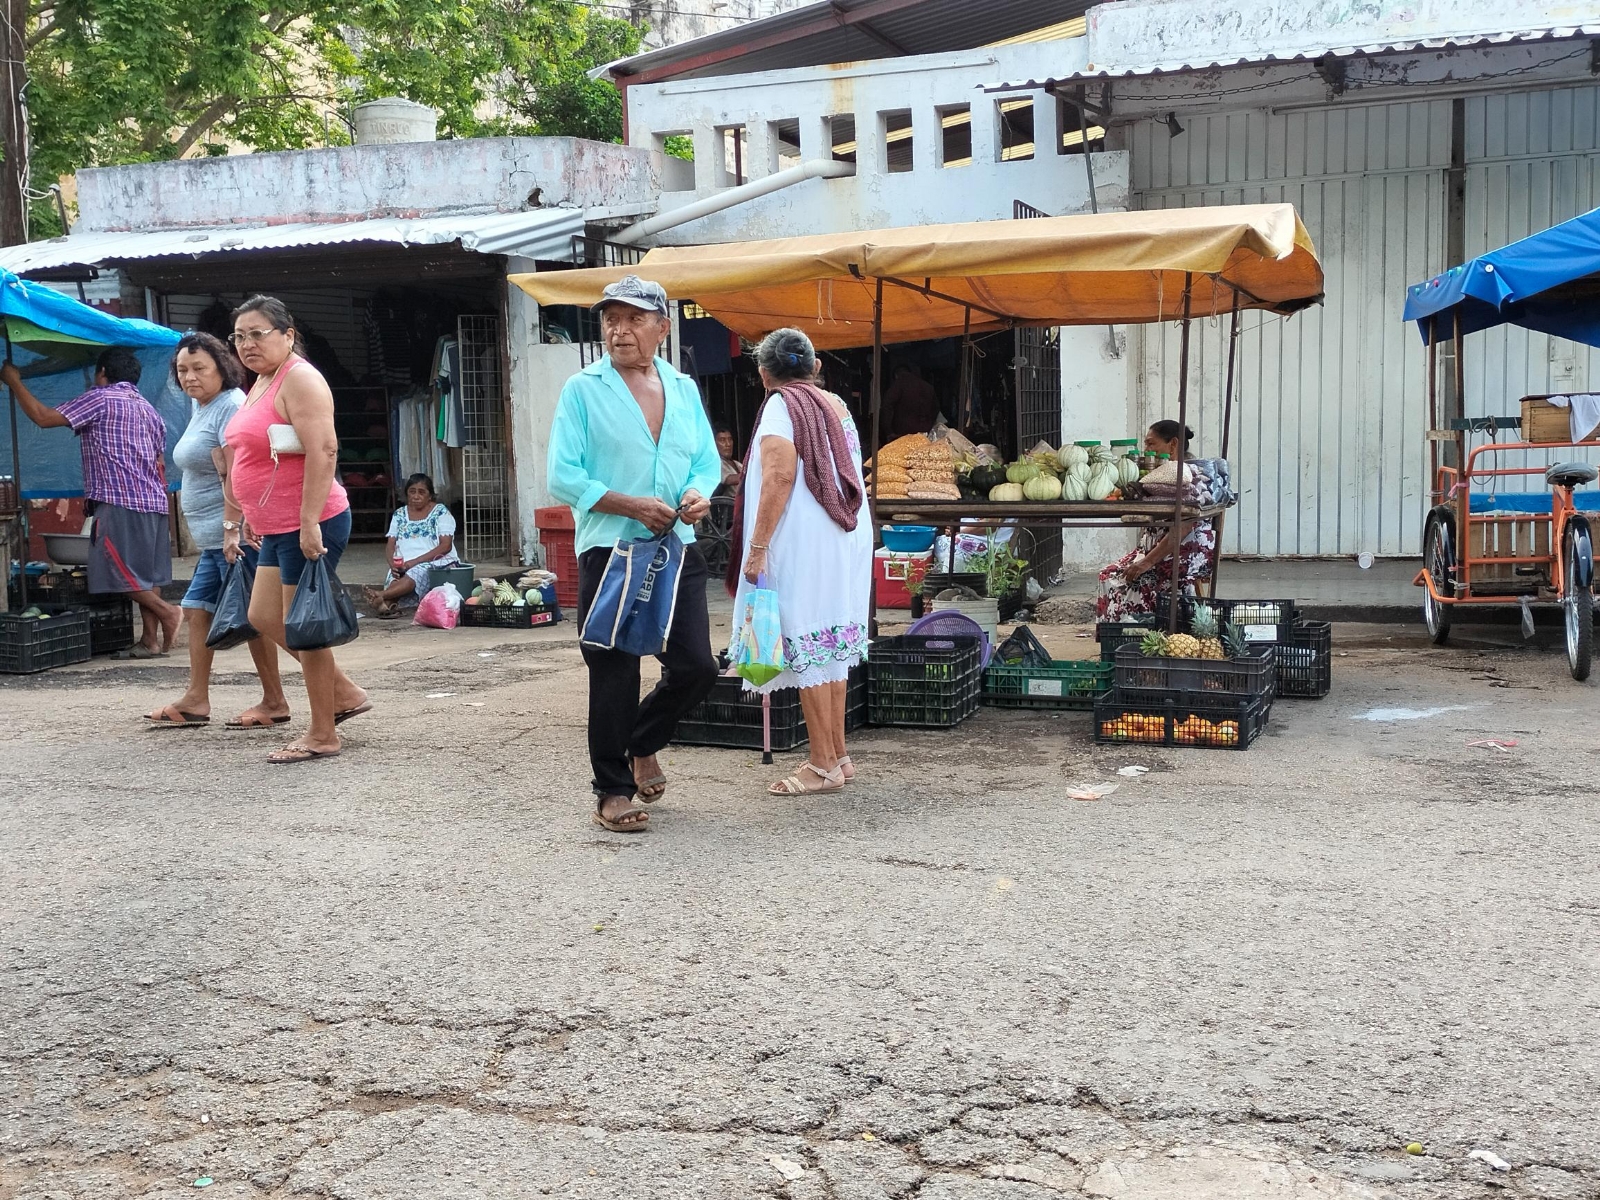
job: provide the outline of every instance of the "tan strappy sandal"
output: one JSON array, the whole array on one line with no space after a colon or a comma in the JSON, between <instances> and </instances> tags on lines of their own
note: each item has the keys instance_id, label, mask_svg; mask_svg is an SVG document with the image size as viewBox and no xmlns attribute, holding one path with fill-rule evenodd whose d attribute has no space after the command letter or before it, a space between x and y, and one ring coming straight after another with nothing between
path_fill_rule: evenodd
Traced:
<instances>
[{"instance_id":1,"label":"tan strappy sandal","mask_svg":"<svg viewBox=\"0 0 1600 1200\"><path fill-rule=\"evenodd\" d=\"M769 794L777 796L792 796L836 792L844 789L845 781L842 772L836 767L832 772L826 772L807 762L793 774L769 787ZM808 787L800 777L800 771L809 771L824 782L822 786Z\"/></svg>"}]
</instances>

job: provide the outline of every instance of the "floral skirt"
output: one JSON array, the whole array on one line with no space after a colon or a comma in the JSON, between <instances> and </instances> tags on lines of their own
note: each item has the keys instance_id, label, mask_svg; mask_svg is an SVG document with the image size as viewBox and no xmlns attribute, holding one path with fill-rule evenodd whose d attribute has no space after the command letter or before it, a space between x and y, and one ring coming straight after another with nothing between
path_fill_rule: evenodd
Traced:
<instances>
[{"instance_id":1,"label":"floral skirt","mask_svg":"<svg viewBox=\"0 0 1600 1200\"><path fill-rule=\"evenodd\" d=\"M849 622L844 624L782 637L787 668L768 683L759 687L746 682L743 690L766 693L786 688L811 688L847 680L850 671L867 657L867 628L863 623Z\"/></svg>"},{"instance_id":2,"label":"floral skirt","mask_svg":"<svg viewBox=\"0 0 1600 1200\"><path fill-rule=\"evenodd\" d=\"M1099 573L1100 593L1097 603L1097 617L1099 621L1116 622L1136 620L1155 611L1159 597L1170 593L1172 584L1172 559L1168 558L1133 580L1128 580L1122 572L1147 551L1142 543L1140 547L1104 569ZM1215 531L1207 524L1193 529L1179 549L1183 570L1183 595L1194 598L1196 583L1211 576Z\"/></svg>"}]
</instances>

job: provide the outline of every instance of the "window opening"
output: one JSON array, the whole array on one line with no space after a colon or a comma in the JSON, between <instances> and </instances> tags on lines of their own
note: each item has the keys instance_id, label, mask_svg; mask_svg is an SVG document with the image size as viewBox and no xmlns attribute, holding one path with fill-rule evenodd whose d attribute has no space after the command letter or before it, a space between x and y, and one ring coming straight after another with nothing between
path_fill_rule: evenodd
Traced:
<instances>
[{"instance_id":1,"label":"window opening","mask_svg":"<svg viewBox=\"0 0 1600 1200\"><path fill-rule=\"evenodd\" d=\"M788 119L769 123L769 151L771 158L769 169L775 172L801 165L800 122L796 119Z\"/></svg>"},{"instance_id":2,"label":"window opening","mask_svg":"<svg viewBox=\"0 0 1600 1200\"><path fill-rule=\"evenodd\" d=\"M1079 109L1078 105L1063 98L1058 99L1059 127L1061 131L1061 139L1057 149L1058 154L1083 154L1084 132L1088 135L1090 152L1104 151L1105 130Z\"/></svg>"},{"instance_id":3,"label":"window opening","mask_svg":"<svg viewBox=\"0 0 1600 1200\"><path fill-rule=\"evenodd\" d=\"M884 162L886 171L890 173L908 173L914 169L914 147L912 115L910 110L896 110L880 113L884 144Z\"/></svg>"},{"instance_id":4,"label":"window opening","mask_svg":"<svg viewBox=\"0 0 1600 1200\"><path fill-rule=\"evenodd\" d=\"M997 102L1000 161L1020 161L1034 159L1034 106L1032 97L1004 99Z\"/></svg>"},{"instance_id":5,"label":"window opening","mask_svg":"<svg viewBox=\"0 0 1600 1200\"><path fill-rule=\"evenodd\" d=\"M717 132L722 156L720 186L738 186L748 181L747 163L748 147L748 133L746 125L720 127Z\"/></svg>"},{"instance_id":6,"label":"window opening","mask_svg":"<svg viewBox=\"0 0 1600 1200\"><path fill-rule=\"evenodd\" d=\"M695 155L694 141L691 132L679 130L653 133L653 145L661 164L663 191L686 191L695 189L694 165Z\"/></svg>"},{"instance_id":7,"label":"window opening","mask_svg":"<svg viewBox=\"0 0 1600 1200\"><path fill-rule=\"evenodd\" d=\"M970 103L955 106L943 107L936 110L940 122L941 166L946 168L968 166L972 161L972 128Z\"/></svg>"},{"instance_id":8,"label":"window opening","mask_svg":"<svg viewBox=\"0 0 1600 1200\"><path fill-rule=\"evenodd\" d=\"M853 114L840 114L826 118L830 137L830 142L833 161L857 163L856 121Z\"/></svg>"}]
</instances>

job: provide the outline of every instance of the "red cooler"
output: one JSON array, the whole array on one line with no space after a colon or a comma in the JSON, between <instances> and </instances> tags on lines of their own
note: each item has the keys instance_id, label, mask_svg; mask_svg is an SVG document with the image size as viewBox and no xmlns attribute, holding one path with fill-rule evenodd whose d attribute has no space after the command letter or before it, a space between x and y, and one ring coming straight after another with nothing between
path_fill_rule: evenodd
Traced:
<instances>
[{"instance_id":1,"label":"red cooler","mask_svg":"<svg viewBox=\"0 0 1600 1200\"><path fill-rule=\"evenodd\" d=\"M907 580L925 573L931 563L932 550L913 553L895 552L880 547L874 554L874 582L877 607L881 609L910 609L912 599Z\"/></svg>"}]
</instances>

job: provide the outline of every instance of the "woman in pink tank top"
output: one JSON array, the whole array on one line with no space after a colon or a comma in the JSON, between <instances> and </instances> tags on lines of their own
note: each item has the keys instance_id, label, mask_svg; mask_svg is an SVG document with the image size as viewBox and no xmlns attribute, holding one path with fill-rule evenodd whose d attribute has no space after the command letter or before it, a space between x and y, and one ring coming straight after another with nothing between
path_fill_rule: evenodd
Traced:
<instances>
[{"instance_id":1,"label":"woman in pink tank top","mask_svg":"<svg viewBox=\"0 0 1600 1200\"><path fill-rule=\"evenodd\" d=\"M232 342L243 365L258 376L243 406L228 425L225 436L230 463L225 482L224 554L231 563L238 555L242 537L260 548L249 613L252 626L286 650L284 620L307 562L322 558L334 570L348 542L351 525L348 496L335 477L338 450L332 393L320 373L297 354L298 340L289 310L275 298L255 295L235 310ZM274 763L298 763L339 754L343 748L335 725L372 709L366 693L337 666L331 649L291 652L302 664L312 721L306 732L267 759ZM305 453L279 453L274 462L269 427L291 425Z\"/></svg>"}]
</instances>

